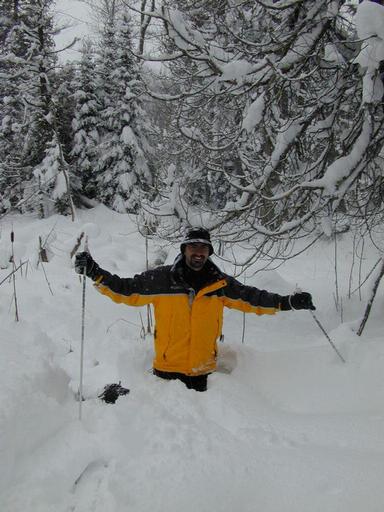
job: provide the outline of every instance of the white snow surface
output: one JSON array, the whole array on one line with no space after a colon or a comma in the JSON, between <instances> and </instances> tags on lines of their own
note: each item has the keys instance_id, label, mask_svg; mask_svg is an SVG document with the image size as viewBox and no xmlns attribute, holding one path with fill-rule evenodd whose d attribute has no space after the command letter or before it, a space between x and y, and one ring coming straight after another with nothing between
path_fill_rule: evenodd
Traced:
<instances>
[{"instance_id":1,"label":"white snow surface","mask_svg":"<svg viewBox=\"0 0 384 512\"><path fill-rule=\"evenodd\" d=\"M248 274L246 283L285 294L293 291L297 285L313 294L317 315L347 362L343 364L307 311L283 312L273 316L246 315L245 343L241 343L243 315L235 311L226 311L224 328L225 342L220 344L219 371L209 377L208 392L202 393L187 389L181 382L160 380L151 374L152 336L140 337L141 317L146 325L146 310L116 304L94 291L90 281L86 282L84 396L81 422L78 418L79 403L75 398L79 386L82 284L68 256L82 230L88 234L90 251L101 266L124 277L145 270L145 244L132 217L100 207L78 213L77 221L59 216L41 220L28 216L6 216L1 221L0 255L0 283L9 273L10 233L13 226L15 262L30 261L15 278L20 320L16 323L12 279L0 284L0 324L1 346L0 369L0 511L5 512L234 512L382 512L384 505L384 349L382 324L384 301L382 285L361 339L354 334L366 306L365 286L361 302L356 292L348 300L349 274L353 256L352 242L346 234L338 243L338 290L343 299L343 323L334 306L334 244L326 241L274 271ZM105 384L120 381L131 393L108 405L96 398ZM50 262L36 266L39 235L48 243ZM365 255L361 274L365 276L379 257L373 250ZM154 261L161 242L150 241L150 261ZM177 256L177 244L168 251L168 264ZM352 289L358 284L356 261ZM234 249L240 258L242 249Z\"/></svg>"}]
</instances>

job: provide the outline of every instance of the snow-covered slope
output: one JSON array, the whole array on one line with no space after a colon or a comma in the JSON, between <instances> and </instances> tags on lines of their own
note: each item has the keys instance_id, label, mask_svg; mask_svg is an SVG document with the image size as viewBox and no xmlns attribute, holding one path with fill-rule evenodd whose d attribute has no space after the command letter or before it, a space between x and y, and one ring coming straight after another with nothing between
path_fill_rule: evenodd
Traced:
<instances>
[{"instance_id":1,"label":"snow-covered slope","mask_svg":"<svg viewBox=\"0 0 384 512\"><path fill-rule=\"evenodd\" d=\"M348 362L343 365L308 312L285 312L270 318L247 315L244 341L242 345L243 314L232 311L225 313L225 341L220 346L220 372L210 376L208 392L200 393L187 389L179 382L162 381L151 374L152 336L141 337L142 323L146 324L146 310L117 305L97 293L89 281L86 287L84 401L81 422L75 396L79 386L82 284L68 255L82 230L88 231L90 250L101 266L126 277L145 269L144 242L131 218L100 207L81 213L77 222L59 216L43 220L24 217L5 217L1 223L0 268L0 283L11 270L9 234L15 229L15 261L30 261L15 278L20 320L16 323L12 279L0 285L0 511L5 512L213 512L382 512L384 505L384 346L382 334L383 289L379 294L363 336L359 338L353 333L366 305L356 295L346 300L352 247L347 238L339 243L339 285L343 298L344 324L334 307L334 246L326 242L275 271L248 277L246 283L289 294L297 285L313 293L317 315ZM120 381L132 391L111 406L96 398L106 383ZM39 236L48 240L51 262L36 267ZM364 261L364 273L374 265L376 254ZM168 262L177 254L177 247L168 248ZM150 242L152 261L156 258L157 245Z\"/></svg>"}]
</instances>

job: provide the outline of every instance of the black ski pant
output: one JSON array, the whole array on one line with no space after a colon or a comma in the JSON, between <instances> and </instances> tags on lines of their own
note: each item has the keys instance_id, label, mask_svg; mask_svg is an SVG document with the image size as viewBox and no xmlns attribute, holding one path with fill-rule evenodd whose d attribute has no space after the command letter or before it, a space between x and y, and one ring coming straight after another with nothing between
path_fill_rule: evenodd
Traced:
<instances>
[{"instance_id":1,"label":"black ski pant","mask_svg":"<svg viewBox=\"0 0 384 512\"><path fill-rule=\"evenodd\" d=\"M193 389L197 391L202 392L207 390L207 383L208 375L190 376L186 375L182 373L172 372L166 372L155 369L153 369L153 374L161 378L168 380L179 380L183 382L189 389Z\"/></svg>"}]
</instances>

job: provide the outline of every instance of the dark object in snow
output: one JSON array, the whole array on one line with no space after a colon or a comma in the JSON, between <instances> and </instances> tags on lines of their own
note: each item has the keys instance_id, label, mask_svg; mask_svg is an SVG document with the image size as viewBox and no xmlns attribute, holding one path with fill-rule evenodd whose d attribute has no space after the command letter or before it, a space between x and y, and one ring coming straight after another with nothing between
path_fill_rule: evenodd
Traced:
<instances>
[{"instance_id":1,"label":"dark object in snow","mask_svg":"<svg viewBox=\"0 0 384 512\"><path fill-rule=\"evenodd\" d=\"M118 384L115 383L106 385L103 392L99 395L98 396L99 398L107 403L115 403L119 396L123 396L127 395L130 391L130 390L121 386L121 382L120 380Z\"/></svg>"}]
</instances>

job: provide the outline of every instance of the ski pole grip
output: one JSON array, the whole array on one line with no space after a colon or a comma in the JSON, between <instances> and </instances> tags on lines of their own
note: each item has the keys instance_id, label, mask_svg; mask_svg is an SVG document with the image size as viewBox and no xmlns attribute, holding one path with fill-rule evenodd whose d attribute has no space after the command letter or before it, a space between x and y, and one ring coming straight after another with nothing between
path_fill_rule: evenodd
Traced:
<instances>
[{"instance_id":1,"label":"ski pole grip","mask_svg":"<svg viewBox=\"0 0 384 512\"><path fill-rule=\"evenodd\" d=\"M84 246L84 252L90 253L89 252L88 239L88 235L85 235Z\"/></svg>"},{"instance_id":2,"label":"ski pole grip","mask_svg":"<svg viewBox=\"0 0 384 512\"><path fill-rule=\"evenodd\" d=\"M11 243L15 242L14 241L14 233L15 232L11 231L11 236L10 234L11 239Z\"/></svg>"}]
</instances>

